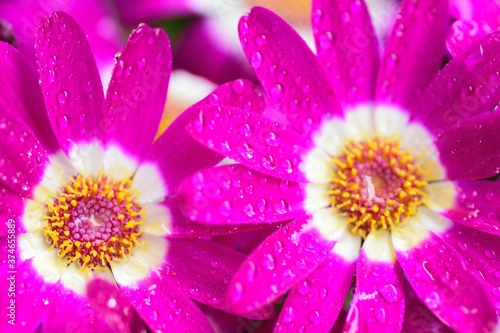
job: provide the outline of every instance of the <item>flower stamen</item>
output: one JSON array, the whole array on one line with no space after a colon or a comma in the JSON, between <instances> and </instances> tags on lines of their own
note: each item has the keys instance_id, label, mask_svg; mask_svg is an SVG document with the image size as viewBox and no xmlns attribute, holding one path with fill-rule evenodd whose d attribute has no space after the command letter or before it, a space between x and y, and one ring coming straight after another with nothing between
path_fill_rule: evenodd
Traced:
<instances>
[{"instance_id":1,"label":"flower stamen","mask_svg":"<svg viewBox=\"0 0 500 333\"><path fill-rule=\"evenodd\" d=\"M419 206L423 204L425 197L424 189L427 184L424 178L422 169L411 153L401 148L400 144L397 140L376 138L364 141L349 141L343 149L343 154L338 157L333 158L333 176L329 193L332 205L342 213L346 215L352 232L365 238L371 230L388 229L403 222L407 218L415 215Z\"/></svg>"}]
</instances>

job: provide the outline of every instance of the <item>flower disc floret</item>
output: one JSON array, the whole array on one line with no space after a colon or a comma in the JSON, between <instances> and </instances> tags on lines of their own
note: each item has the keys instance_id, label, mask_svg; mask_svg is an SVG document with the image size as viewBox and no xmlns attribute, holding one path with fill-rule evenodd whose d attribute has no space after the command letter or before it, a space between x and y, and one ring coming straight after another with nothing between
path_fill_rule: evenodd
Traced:
<instances>
[{"instance_id":1,"label":"flower disc floret","mask_svg":"<svg viewBox=\"0 0 500 333\"><path fill-rule=\"evenodd\" d=\"M397 140L374 137L365 141L349 141L345 146L341 155L332 159L334 174L331 184L330 195L332 206L347 216L352 232L365 238L371 230L388 229L403 222L417 212L418 207L422 205L425 197L425 188L427 184L423 176L423 171L413 155L408 151L403 149Z\"/></svg>"},{"instance_id":2,"label":"flower disc floret","mask_svg":"<svg viewBox=\"0 0 500 333\"><path fill-rule=\"evenodd\" d=\"M98 177L88 177L80 175L73 177L47 205L46 212L44 233L47 240L58 253L59 257L66 258L68 263L77 262L82 268L87 267L92 270L99 270L107 266L110 261L127 257L138 243L138 238L142 235L140 231L142 208L133 198L139 193L131 191L131 180L113 180L102 174Z\"/></svg>"}]
</instances>

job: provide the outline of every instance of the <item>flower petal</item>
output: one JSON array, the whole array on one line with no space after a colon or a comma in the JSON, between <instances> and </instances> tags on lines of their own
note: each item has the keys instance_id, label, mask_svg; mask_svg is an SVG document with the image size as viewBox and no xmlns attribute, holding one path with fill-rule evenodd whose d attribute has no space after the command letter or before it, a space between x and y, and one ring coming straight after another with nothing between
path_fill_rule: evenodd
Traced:
<instances>
[{"instance_id":1,"label":"flower petal","mask_svg":"<svg viewBox=\"0 0 500 333\"><path fill-rule=\"evenodd\" d=\"M246 257L240 253L223 246L210 241L201 240L169 239L169 252L167 258L167 262L168 268L159 273L166 278L176 279L180 289L190 296L192 299L220 310L232 312L226 300L227 285L231 276L233 275ZM251 319L265 319L270 314L262 313L254 313Z\"/></svg>"},{"instance_id":2,"label":"flower petal","mask_svg":"<svg viewBox=\"0 0 500 333\"><path fill-rule=\"evenodd\" d=\"M478 285L470 273L465 270L461 263L461 256L445 242L434 231L428 230L428 236L417 245L407 250L401 250L399 246L402 237L411 238L410 232L416 229L409 228L400 230L397 236L393 234L393 241L398 259L409 281L424 304L439 318L458 332L489 332L497 320L495 312L492 304L482 287ZM426 229L425 225L419 224L414 220L409 223L415 224L419 228ZM434 217L439 220L439 215ZM446 231L441 231L441 235Z\"/></svg>"},{"instance_id":3,"label":"flower petal","mask_svg":"<svg viewBox=\"0 0 500 333\"><path fill-rule=\"evenodd\" d=\"M155 274L151 274L149 277L139 282L136 287L119 285L123 293L130 301L151 330L155 331L170 332L174 330L181 332L198 332L203 333L207 332L214 333L213 329L205 316L197 306L188 298L183 293L179 292L177 286L169 280L164 280Z\"/></svg>"},{"instance_id":4,"label":"flower petal","mask_svg":"<svg viewBox=\"0 0 500 333\"><path fill-rule=\"evenodd\" d=\"M440 67L442 59L445 53L445 41L448 21L447 0L422 0L417 2L413 1L402 1L400 13L397 17L392 31L388 39L377 82L377 104L396 104L406 109L411 105L416 95L422 92L437 73Z\"/></svg>"},{"instance_id":5,"label":"flower petal","mask_svg":"<svg viewBox=\"0 0 500 333\"><path fill-rule=\"evenodd\" d=\"M8 234L9 229L15 230L15 234L20 234L26 232L28 228L26 226L24 219L26 200L22 197L0 184L0 237Z\"/></svg>"},{"instance_id":6,"label":"flower petal","mask_svg":"<svg viewBox=\"0 0 500 333\"><path fill-rule=\"evenodd\" d=\"M379 62L378 41L365 3L360 1L313 0L312 24L319 60L326 72L332 86L342 104L353 105L364 102L370 102L374 100L376 78Z\"/></svg>"},{"instance_id":7,"label":"flower petal","mask_svg":"<svg viewBox=\"0 0 500 333\"><path fill-rule=\"evenodd\" d=\"M439 152L439 157L446 171L446 178L453 180L470 180L486 178L499 173L500 157L500 147L498 143L500 140L500 133L497 126L500 122L500 113L492 112L494 113L484 113L469 119L462 120L447 128L441 134L436 137L435 142L437 148Z\"/></svg>"},{"instance_id":8,"label":"flower petal","mask_svg":"<svg viewBox=\"0 0 500 333\"><path fill-rule=\"evenodd\" d=\"M490 235L461 225L455 224L453 228L443 234L443 239L461 255L462 259L462 264L475 279L479 285L483 286L485 291L489 291L488 295L498 312L500 309L500 287L497 281L500 274L500 256L498 244L499 240L498 236Z\"/></svg>"},{"instance_id":9,"label":"flower petal","mask_svg":"<svg viewBox=\"0 0 500 333\"><path fill-rule=\"evenodd\" d=\"M306 147L312 143L302 138L299 134L289 127L277 123L257 114L253 114L229 107L208 105L197 108L198 113L194 114L192 120L187 129L190 134L196 139L214 150L251 168L274 177L294 181L308 181L299 165L306 150L301 147Z\"/></svg>"},{"instance_id":10,"label":"flower petal","mask_svg":"<svg viewBox=\"0 0 500 333\"><path fill-rule=\"evenodd\" d=\"M189 109L182 114L171 124L154 144L146 155L143 162L138 168L137 173L143 173L142 183L157 183L157 177L148 171L147 166L153 163L162 175L164 185L167 187L164 192L158 193L159 194L150 200L160 202L166 195L174 193L177 187L184 178L202 168L215 165L223 159L222 156L201 145L192 138L185 129L187 123L197 114L196 110ZM146 170L141 171L144 167Z\"/></svg>"},{"instance_id":11,"label":"flower petal","mask_svg":"<svg viewBox=\"0 0 500 333\"><path fill-rule=\"evenodd\" d=\"M0 118L0 135L3 139L0 145L0 163L1 167L0 176L0 183L8 187L22 197L33 197L36 185L40 182L43 177L45 168L48 163L48 159L46 151L33 132L17 115L9 112L2 112Z\"/></svg>"},{"instance_id":12,"label":"flower petal","mask_svg":"<svg viewBox=\"0 0 500 333\"><path fill-rule=\"evenodd\" d=\"M412 286L404 279L405 301L405 317L402 332L413 333L453 333L453 330L438 319L422 302L415 293Z\"/></svg>"},{"instance_id":13,"label":"flower petal","mask_svg":"<svg viewBox=\"0 0 500 333\"><path fill-rule=\"evenodd\" d=\"M472 45L475 40L488 33L492 30L487 23L480 21L473 20L467 19L461 19L454 22L451 26L451 30L446 41L447 48L451 55L455 58L459 56L463 52L471 45ZM494 11L498 12L499 8Z\"/></svg>"},{"instance_id":14,"label":"flower petal","mask_svg":"<svg viewBox=\"0 0 500 333\"><path fill-rule=\"evenodd\" d=\"M328 332L334 324L344 303L345 298L351 285L361 242L360 238L347 231L337 243L324 262L305 279L293 287L286 300L280 313L274 332L292 332L304 327L312 332Z\"/></svg>"},{"instance_id":15,"label":"flower petal","mask_svg":"<svg viewBox=\"0 0 500 333\"><path fill-rule=\"evenodd\" d=\"M426 91L411 108L413 118L423 123L433 132L440 134L448 127L453 126L456 122L467 120L472 116L492 111L500 99L500 62L495 60L500 57L500 51L498 47L498 39L500 39L500 31L497 30L477 41L462 54L448 63L432 81Z\"/></svg>"},{"instance_id":16,"label":"flower petal","mask_svg":"<svg viewBox=\"0 0 500 333\"><path fill-rule=\"evenodd\" d=\"M346 327L357 328L356 332L400 332L403 324L404 312L404 305L403 276L399 265L395 259L394 250L390 240L390 233L384 230L370 232L363 245L357 265L356 274L356 292L351 303L346 322Z\"/></svg>"},{"instance_id":17,"label":"flower petal","mask_svg":"<svg viewBox=\"0 0 500 333\"><path fill-rule=\"evenodd\" d=\"M0 62L1 66L0 77L0 84L4 88L0 90L0 104L7 111L20 116L23 120L33 131L47 150L52 154L59 149L59 145L51 128L44 102L41 90L38 84L38 76L35 70L19 53L15 48L5 43L0 43Z\"/></svg>"},{"instance_id":18,"label":"flower petal","mask_svg":"<svg viewBox=\"0 0 500 333\"><path fill-rule=\"evenodd\" d=\"M37 56L42 88L47 109L52 126L61 147L67 154L74 143L88 142L94 139L102 139L102 134L99 130L99 125L102 120L104 97L103 90L96 64L86 36L76 21L70 16L63 12L57 12L42 20L37 30L36 39Z\"/></svg>"},{"instance_id":19,"label":"flower petal","mask_svg":"<svg viewBox=\"0 0 500 333\"><path fill-rule=\"evenodd\" d=\"M498 213L500 209L500 187L496 181L464 181L462 182L446 182L430 184L429 188L431 204L431 208L438 211L443 215L455 222L465 225L484 232L493 234L500 235L500 224L498 220ZM443 206L435 203L437 199L442 199L446 196L450 196L452 200L450 200L451 205Z\"/></svg>"},{"instance_id":20,"label":"flower petal","mask_svg":"<svg viewBox=\"0 0 500 333\"><path fill-rule=\"evenodd\" d=\"M255 250L250 255L233 277L230 283L228 294L235 311L241 315L247 315L255 311L260 311L263 307L266 313L275 301L284 294L295 284L312 272L325 258L336 242L324 239L312 225L311 220L294 220L276 231L270 236Z\"/></svg>"},{"instance_id":21,"label":"flower petal","mask_svg":"<svg viewBox=\"0 0 500 333\"><path fill-rule=\"evenodd\" d=\"M239 24L239 33L244 51L264 88L278 110L287 115L289 121L300 133L308 133L319 125L322 116L333 115L341 116L342 112L337 101L329 87L328 81L314 55L307 45L289 25L274 13L261 7L254 7L250 13L242 17Z\"/></svg>"},{"instance_id":22,"label":"flower petal","mask_svg":"<svg viewBox=\"0 0 500 333\"><path fill-rule=\"evenodd\" d=\"M179 192L183 199L183 209L192 220L213 224L235 225L242 223L262 223L288 220L305 215L305 211L302 205L305 193L297 183L266 176L240 165L226 165L202 170L187 179L181 184Z\"/></svg>"},{"instance_id":23,"label":"flower petal","mask_svg":"<svg viewBox=\"0 0 500 333\"><path fill-rule=\"evenodd\" d=\"M169 78L171 73L172 61L170 42L165 32L160 29L152 29L143 23L137 29L133 30L115 66L107 93L104 120L101 124L101 129L105 135L107 146L118 145L138 162L139 162L152 144L160 122L165 103Z\"/></svg>"}]
</instances>

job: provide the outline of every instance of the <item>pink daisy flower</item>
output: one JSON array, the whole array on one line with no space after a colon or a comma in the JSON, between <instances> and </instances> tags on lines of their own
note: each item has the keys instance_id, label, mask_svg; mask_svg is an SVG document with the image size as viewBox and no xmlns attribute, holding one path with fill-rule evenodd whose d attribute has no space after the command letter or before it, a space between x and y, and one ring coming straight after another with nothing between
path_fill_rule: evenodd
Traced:
<instances>
[{"instance_id":1,"label":"pink daisy flower","mask_svg":"<svg viewBox=\"0 0 500 333\"><path fill-rule=\"evenodd\" d=\"M444 53L448 21L448 3L440 0L404 1L381 59L366 6L359 0L317 0L313 2L312 21L318 54L314 55L294 30L272 12L256 7L240 21L239 30L242 46L273 106L287 117L284 124L233 107L203 106L188 128L196 139L239 163L203 170L186 179L181 188L189 218L207 223L233 225L289 222L270 236L250 254L230 283L230 301L238 313L247 313L276 303L288 292L274 332L329 332L346 299L355 273L355 286L344 330L352 332L397 332L402 330L406 301L413 302L415 297L404 298L407 281L422 304L444 323L458 332L488 332L498 325L496 311L500 310L498 239L500 230L496 208L500 192L497 182L474 180L492 176L500 171L500 153L498 144L499 112L493 112L500 98L500 31L479 40L438 73Z\"/></svg>"},{"instance_id":2,"label":"pink daisy flower","mask_svg":"<svg viewBox=\"0 0 500 333\"><path fill-rule=\"evenodd\" d=\"M185 130L186 121L193 113L189 110L175 122L153 143L163 110L172 63L169 39L164 31L141 25L133 31L115 66L105 99L98 71L87 38L76 22L67 13L57 12L41 21L37 31L36 46L39 75L14 47L0 42L0 83L0 130L2 138L0 153L0 240L2 251L0 332L58 332L77 329L82 332L128 332L134 324L135 310L150 329L157 332L213 332L212 326L192 299L224 311L228 310L225 291L230 276L243 260L243 255L202 239L181 239L186 237L231 232L235 227L206 227L186 220L179 211L176 189L181 179L199 169L219 162L221 157L195 142ZM222 103L258 101L261 97L251 89L238 95L228 86L221 86L214 92ZM211 103L210 97L199 103Z\"/></svg>"}]
</instances>

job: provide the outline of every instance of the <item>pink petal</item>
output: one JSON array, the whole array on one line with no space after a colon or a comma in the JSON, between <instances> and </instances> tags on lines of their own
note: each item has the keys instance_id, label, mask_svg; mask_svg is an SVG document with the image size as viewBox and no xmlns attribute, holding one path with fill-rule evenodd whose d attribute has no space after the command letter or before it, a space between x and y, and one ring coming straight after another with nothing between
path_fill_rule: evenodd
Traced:
<instances>
[{"instance_id":1,"label":"pink petal","mask_svg":"<svg viewBox=\"0 0 500 333\"><path fill-rule=\"evenodd\" d=\"M164 280L155 274L151 274L149 277L139 282L136 288L130 287L120 286L122 291L130 301L151 330L158 331L170 332L174 330L180 332L214 332L210 324L207 319L198 307L188 298L183 293L179 292L177 286L169 280Z\"/></svg>"},{"instance_id":2,"label":"pink petal","mask_svg":"<svg viewBox=\"0 0 500 333\"><path fill-rule=\"evenodd\" d=\"M491 32L491 28L485 23L481 21L471 20L457 20L452 24L450 32L446 41L447 48L453 57L457 57L469 47L477 39Z\"/></svg>"},{"instance_id":3,"label":"pink petal","mask_svg":"<svg viewBox=\"0 0 500 333\"><path fill-rule=\"evenodd\" d=\"M1 171L0 184L4 185L22 197L32 197L36 185L42 180L48 160L46 151L33 132L17 115L9 112L2 112L0 119L0 135L2 139L0 151Z\"/></svg>"},{"instance_id":4,"label":"pink petal","mask_svg":"<svg viewBox=\"0 0 500 333\"><path fill-rule=\"evenodd\" d=\"M357 332L400 332L403 324L405 302L403 288L403 276L398 262L393 263L370 260L363 247L357 264L356 277L356 292L351 303L344 332L357 327Z\"/></svg>"},{"instance_id":5,"label":"pink petal","mask_svg":"<svg viewBox=\"0 0 500 333\"><path fill-rule=\"evenodd\" d=\"M432 131L438 134L459 121L468 120L471 116L492 111L500 99L500 62L495 60L500 58L500 51L497 40L500 39L500 31L496 31L479 39L470 47L446 66L432 81L424 94L412 107L413 118L421 122Z\"/></svg>"},{"instance_id":6,"label":"pink petal","mask_svg":"<svg viewBox=\"0 0 500 333\"><path fill-rule=\"evenodd\" d=\"M379 64L379 58L378 43L369 13L364 2L349 0L342 1L330 0L313 0L312 22L317 51L319 60L326 72L331 84L342 104L354 105L361 102L370 102L374 100L376 76Z\"/></svg>"},{"instance_id":7,"label":"pink petal","mask_svg":"<svg viewBox=\"0 0 500 333\"><path fill-rule=\"evenodd\" d=\"M232 312L226 300L227 286L231 277L243 262L245 258L243 254L213 242L203 240L169 239L169 252L167 256L167 265L170 267L162 272L169 278L177 280L179 288L189 295L192 299L220 310ZM265 319L270 314L262 313L255 313L250 319Z\"/></svg>"},{"instance_id":8,"label":"pink petal","mask_svg":"<svg viewBox=\"0 0 500 333\"><path fill-rule=\"evenodd\" d=\"M301 147L306 147L310 144L309 140L304 141L299 134L289 127L267 119L262 116L248 112L242 112L235 108L221 106L210 105L198 107L198 112L193 118L187 129L192 136L212 149L253 169L272 176L287 180L302 182L307 181L304 173L299 169L299 165L302 160L302 156L307 151Z\"/></svg>"},{"instance_id":9,"label":"pink petal","mask_svg":"<svg viewBox=\"0 0 500 333\"><path fill-rule=\"evenodd\" d=\"M3 235L7 235L10 229L12 229L12 225L14 225L15 234L20 234L26 232L23 224L21 218L24 213L25 205L25 199L12 191L6 188L2 185L0 185L0 237Z\"/></svg>"},{"instance_id":10,"label":"pink petal","mask_svg":"<svg viewBox=\"0 0 500 333\"><path fill-rule=\"evenodd\" d=\"M222 83L239 78L243 78L256 81L255 75L238 46L234 46L236 38L231 38L221 33L221 19L212 17L203 19L196 22L191 22L182 33L182 38L178 39L178 43L176 47L174 56L176 68L184 69L196 75L202 76L215 83ZM203 54L203 57L194 57L193 54Z\"/></svg>"},{"instance_id":11,"label":"pink petal","mask_svg":"<svg viewBox=\"0 0 500 333\"><path fill-rule=\"evenodd\" d=\"M59 146L50 125L41 90L38 84L38 75L30 63L27 62L15 48L5 43L0 43L0 63L2 66L2 70L0 74L0 83L3 89L0 89L0 105L7 111L18 115L33 131L47 150L52 153L58 150Z\"/></svg>"},{"instance_id":12,"label":"pink petal","mask_svg":"<svg viewBox=\"0 0 500 333\"><path fill-rule=\"evenodd\" d=\"M405 110L410 106L415 96L422 92L437 73L440 67L445 50L444 42L446 37L448 19L447 0L421 0L419 1L403 1L400 12L396 19L393 29L388 39L377 82L377 103L400 104Z\"/></svg>"},{"instance_id":13,"label":"pink petal","mask_svg":"<svg viewBox=\"0 0 500 333\"><path fill-rule=\"evenodd\" d=\"M268 10L260 7L254 7L250 13L242 17L239 24L239 35L245 53L263 86L278 110L287 115L289 121L299 132L308 133L319 126L322 116L334 115L341 116L342 112L337 101L329 87L328 81L314 55L303 40L288 24L275 14Z\"/></svg>"},{"instance_id":14,"label":"pink petal","mask_svg":"<svg viewBox=\"0 0 500 333\"><path fill-rule=\"evenodd\" d=\"M408 279L418 296L435 315L458 332L489 332L497 320L495 312L492 304L482 287L478 285L472 275L461 266L462 258L458 253L439 237L431 232L429 238L420 243L417 247L405 252L396 251L400 263Z\"/></svg>"},{"instance_id":15,"label":"pink petal","mask_svg":"<svg viewBox=\"0 0 500 333\"><path fill-rule=\"evenodd\" d=\"M497 126L500 122L500 113L492 112L494 113L484 113L472 118L457 122L452 126L445 129L435 140L441 162L445 168L446 172L446 178L453 180L470 180L486 178L499 173L500 157L500 147L498 143L500 140L500 133Z\"/></svg>"},{"instance_id":16,"label":"pink petal","mask_svg":"<svg viewBox=\"0 0 500 333\"><path fill-rule=\"evenodd\" d=\"M295 332L301 329L313 332L329 332L333 326L341 310L350 287L356 265L356 261L348 261L335 253L331 252L326 260L305 279L298 283L291 291L287 297L282 309L274 332Z\"/></svg>"},{"instance_id":17,"label":"pink petal","mask_svg":"<svg viewBox=\"0 0 500 333\"><path fill-rule=\"evenodd\" d=\"M404 280L405 302L405 315L403 328L402 332L409 333L454 333L451 329L440 321L420 300L411 286L406 280Z\"/></svg>"},{"instance_id":18,"label":"pink petal","mask_svg":"<svg viewBox=\"0 0 500 333\"><path fill-rule=\"evenodd\" d=\"M47 109L52 127L63 150L67 153L73 143L86 142L93 139L100 139L102 135L99 130L102 119L104 96L98 70L86 36L76 21L70 16L63 12L57 12L42 20L37 30L36 41L37 56L42 88Z\"/></svg>"},{"instance_id":19,"label":"pink petal","mask_svg":"<svg viewBox=\"0 0 500 333\"><path fill-rule=\"evenodd\" d=\"M263 223L288 220L305 215L305 211L302 204L305 194L302 188L297 183L266 176L238 164L205 169L188 178L181 184L179 192L183 198L184 204L183 209L192 220L213 224L220 224L231 225L253 223Z\"/></svg>"},{"instance_id":20,"label":"pink petal","mask_svg":"<svg viewBox=\"0 0 500 333\"><path fill-rule=\"evenodd\" d=\"M105 121L100 124L108 145L118 144L139 161L152 144L158 128L165 104L169 77L171 72L172 60L170 42L165 32L160 29L152 29L143 23L137 29L133 30L122 52L117 60L106 96Z\"/></svg>"},{"instance_id":21,"label":"pink petal","mask_svg":"<svg viewBox=\"0 0 500 333\"><path fill-rule=\"evenodd\" d=\"M335 243L323 239L314 228L308 227L306 220L294 220L276 231L270 236L255 250L249 256L233 277L230 284L228 295L236 313L247 315L255 311L271 311L274 302L287 292L290 288L308 275L324 260Z\"/></svg>"},{"instance_id":22,"label":"pink petal","mask_svg":"<svg viewBox=\"0 0 500 333\"><path fill-rule=\"evenodd\" d=\"M169 213L169 221L165 221L166 228L168 228L167 236L174 237L179 237L183 238L188 237L206 237L218 235L225 235L250 230L266 228L271 224L264 224L266 223L247 225L243 226L237 225L224 225L225 220L219 220L219 224L209 225L195 222L188 218L180 211L187 209L184 207L185 203L177 195L169 198L158 204L165 207Z\"/></svg>"},{"instance_id":23,"label":"pink petal","mask_svg":"<svg viewBox=\"0 0 500 333\"><path fill-rule=\"evenodd\" d=\"M489 291L488 296L491 300L497 311L500 311L500 288L497 281L500 277L500 255L498 243L500 239L498 236L490 235L457 224L443 235L443 239L460 254L462 258L461 263L475 279L477 283L484 287L484 291Z\"/></svg>"},{"instance_id":24,"label":"pink petal","mask_svg":"<svg viewBox=\"0 0 500 333\"><path fill-rule=\"evenodd\" d=\"M497 182L489 181L471 181L467 182L455 182L455 188L457 192L455 196L455 202L453 207L440 213L449 218L455 222L468 226L481 231L493 234L500 235L500 224L498 220L498 214L500 210L500 187Z\"/></svg>"},{"instance_id":25,"label":"pink petal","mask_svg":"<svg viewBox=\"0 0 500 333\"><path fill-rule=\"evenodd\" d=\"M166 194L173 194L182 180L193 173L202 168L215 165L223 159L223 157L198 143L189 135L185 129L186 125L198 111L188 109L173 122L153 145L144 158L144 162L152 162L158 167L168 188Z\"/></svg>"},{"instance_id":26,"label":"pink petal","mask_svg":"<svg viewBox=\"0 0 500 333\"><path fill-rule=\"evenodd\" d=\"M115 5L122 20L125 24L131 25L135 25L141 22L148 21L155 21L171 17L183 16L184 15L193 14L195 7L190 1L182 0L177 0L173 1L169 0L114 0Z\"/></svg>"}]
</instances>

